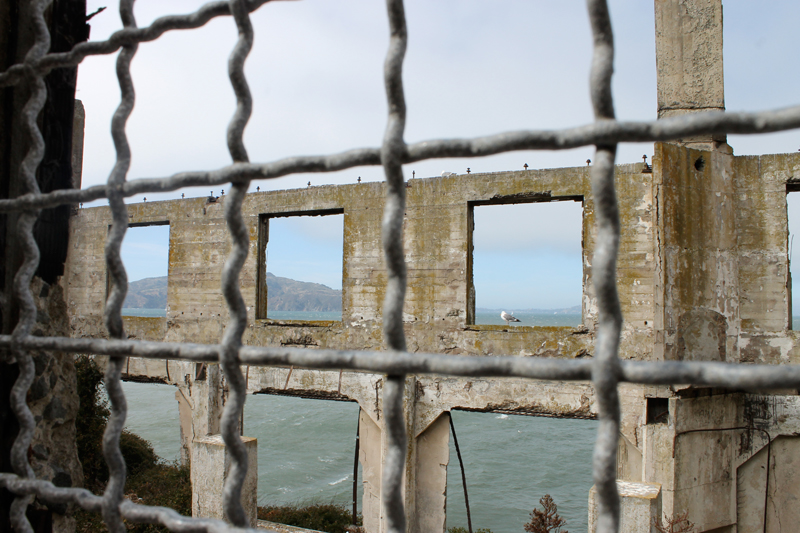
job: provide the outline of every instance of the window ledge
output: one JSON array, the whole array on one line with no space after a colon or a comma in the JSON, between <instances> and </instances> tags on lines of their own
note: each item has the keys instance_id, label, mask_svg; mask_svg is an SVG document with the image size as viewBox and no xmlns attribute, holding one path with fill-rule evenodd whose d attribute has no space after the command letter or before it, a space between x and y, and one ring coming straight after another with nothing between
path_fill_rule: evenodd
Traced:
<instances>
[{"instance_id":1,"label":"window ledge","mask_svg":"<svg viewBox=\"0 0 800 533\"><path fill-rule=\"evenodd\" d=\"M330 327L342 324L341 320L336 321L332 320L283 320L271 319L256 319L256 325L263 327L269 326L286 327Z\"/></svg>"},{"instance_id":2,"label":"window ledge","mask_svg":"<svg viewBox=\"0 0 800 533\"><path fill-rule=\"evenodd\" d=\"M591 334L591 330L584 325L574 326L515 326L493 325L467 325L462 328L465 331L492 331L514 333L557 333L578 335Z\"/></svg>"}]
</instances>

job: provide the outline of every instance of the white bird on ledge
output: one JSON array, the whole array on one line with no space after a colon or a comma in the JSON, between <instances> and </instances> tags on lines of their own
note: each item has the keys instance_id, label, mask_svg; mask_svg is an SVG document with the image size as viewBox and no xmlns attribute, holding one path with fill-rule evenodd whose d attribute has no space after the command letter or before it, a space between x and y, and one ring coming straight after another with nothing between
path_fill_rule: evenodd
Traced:
<instances>
[{"instance_id":1,"label":"white bird on ledge","mask_svg":"<svg viewBox=\"0 0 800 533\"><path fill-rule=\"evenodd\" d=\"M509 322L521 322L520 320L513 316L513 313L509 314L504 311L502 311L500 315L501 319L505 320L507 327L509 324Z\"/></svg>"}]
</instances>

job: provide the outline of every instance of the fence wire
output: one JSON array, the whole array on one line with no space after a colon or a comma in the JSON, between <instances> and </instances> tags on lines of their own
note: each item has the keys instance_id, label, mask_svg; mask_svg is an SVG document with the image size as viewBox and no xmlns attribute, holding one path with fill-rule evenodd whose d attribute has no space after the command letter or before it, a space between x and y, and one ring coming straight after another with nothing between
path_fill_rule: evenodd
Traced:
<instances>
[{"instance_id":1,"label":"fence wire","mask_svg":"<svg viewBox=\"0 0 800 533\"><path fill-rule=\"evenodd\" d=\"M19 179L27 192L13 199L0 200L0 212L20 212L17 232L24 259L13 280L13 295L20 308L20 319L11 335L0 335L0 345L19 366L20 374L11 392L11 405L21 429L11 451L14 474L0 473L0 484L17 495L11 510L11 524L20 533L33 532L24 512L35 496L48 503L73 503L91 512L101 512L110 532L123 533L123 520L161 525L177 532L219 532L237 530L248 525L240 498L248 465L238 426L244 404L245 384L239 365L289 365L308 368L331 368L385 373L388 377L383 390L388 444L381 491L389 533L406 532L402 485L406 446L406 424L402 408L406 375L431 373L444 375L592 381L596 391L600 421L592 466L598 497L598 533L613 533L619 528L619 498L614 478L620 411L617 389L619 382L647 384L688 384L751 389L800 388L800 366L734 365L720 363L619 361L618 350L622 320L615 276L620 227L614 181L616 143L665 141L704 134L763 133L800 127L800 106L756 113L707 112L649 122L622 122L615 120L611 81L615 45L606 0L587 0L594 48L589 87L596 121L580 127L558 130L528 130L468 139L432 140L408 145L403 140L406 112L402 73L407 37L403 0L386 0L391 35L384 70L389 122L380 148L360 148L336 154L288 158L266 163L249 163L242 136L253 106L243 68L254 38L249 14L270 0L234 0L208 3L190 15L161 17L145 28L137 28L133 13L133 0L121 0L119 9L124 28L104 41L80 43L69 52L47 54L51 42L43 13L52 0L32 0L29 14L36 40L23 61L0 74L0 86L25 85L31 94L22 111L23 124L30 146L21 165ZM402 164L433 158L484 156L514 150L565 149L590 145L597 146L590 180L597 210L597 241L593 264L593 280L600 312L595 354L592 361L506 356L488 358L475 356L454 357L407 353L402 318L406 279L402 237L405 191ZM248 250L248 234L241 207L251 180L265 180L302 172L328 172L364 165L383 165L386 178L386 203L382 230L388 277L383 320L387 351L315 350L242 346L247 314L238 281ZM129 222L123 199L140 193L173 191L186 186L232 184L232 200L226 203L225 217L234 245L223 271L222 289L231 316L220 345L201 345L127 340L120 311L127 289L127 276L119 252ZM130 356L220 363L232 392L222 415L221 434L232 455L232 471L224 486L224 510L232 525L217 520L183 517L172 509L135 504L123 498L125 467L118 444L128 408L119 382L123 360ZM126 180L131 156L124 127L136 100L129 67L139 44L157 39L166 32L198 28L219 16L232 16L240 35L229 59L229 75L238 103L226 133L232 164L216 170L177 173L166 178ZM102 497L80 488L61 488L35 477L26 455L36 426L25 399L35 373L30 349L111 356L104 382L111 401L111 415L102 446L111 477ZM40 259L32 230L41 209L101 199L108 199L114 221L105 246L111 287L104 316L110 339L81 339L30 336L37 314L29 286ZM117 73L122 96L111 125L117 160L106 185L77 190L59 190L42 195L36 183L36 170L44 154L44 142L36 122L47 96L43 78L53 69L76 66L87 56L110 54L118 50Z\"/></svg>"}]
</instances>

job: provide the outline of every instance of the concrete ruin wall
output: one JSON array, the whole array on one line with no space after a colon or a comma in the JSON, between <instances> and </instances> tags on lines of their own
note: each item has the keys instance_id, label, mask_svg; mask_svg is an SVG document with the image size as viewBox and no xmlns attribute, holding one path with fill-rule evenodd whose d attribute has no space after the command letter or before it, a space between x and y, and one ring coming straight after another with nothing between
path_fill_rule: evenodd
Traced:
<instances>
[{"instance_id":1,"label":"concrete ruin wall","mask_svg":"<svg viewBox=\"0 0 800 533\"><path fill-rule=\"evenodd\" d=\"M643 164L621 165L616 172L622 222L618 283L625 321L620 358L638 360L702 360L739 362L792 363L800 358L797 332L790 331L786 196L800 170L800 154L737 158L727 150L703 151L673 144L658 144L650 171ZM594 220L586 167L409 180L405 232L409 290L404 315L410 350L460 355L508 354L565 358L592 357L596 310L591 283ZM383 183L368 183L250 194L243 210L250 226L251 250L241 282L251 318L245 344L346 349L382 349L381 308L385 279L380 241ZM751 396L740 392L623 385L619 472L621 479L661 483L664 509L691 509L693 521L709 529L736 524L737 488L737 470L767 444L744 414ZM471 210L473 205L568 199L583 198L583 324L578 327L512 327L471 324ZM214 202L201 198L129 205L131 225L170 223L168 310L166 318L125 317L128 336L149 340L219 342L227 315L219 287L221 269L230 245L222 213L225 197ZM256 319L260 222L263 215L344 212L343 320L313 323ZM409 433L427 452L416 457L416 471L435 471L419 467L447 443L447 432L431 431L431 425L454 407L589 419L597 413L591 384L417 376L410 379ZM103 245L111 218L107 207L81 209L72 221L72 246L66 282L73 336L104 337L101 312L106 290ZM383 376L364 373L249 367L247 391L357 400L379 434L382 427L380 392ZM179 385L185 442L216 432L224 379L213 364L199 380L197 364L131 359L126 368L130 379L150 379ZM780 396L784 414L766 419L771 438L792 435L800 412L794 396ZM668 418L648 421L654 397L668 402ZM365 494L380 494L379 467L365 478ZM414 498L425 505L409 519L433 521L429 497ZM443 483L441 476L433 481L424 476L414 490L426 492ZM362 462L382 457L379 436L373 453L365 443ZM720 503L713 513L702 511L708 501ZM707 479L697 478L697 470L710 470ZM731 453L707 452L721 447Z\"/></svg>"}]
</instances>

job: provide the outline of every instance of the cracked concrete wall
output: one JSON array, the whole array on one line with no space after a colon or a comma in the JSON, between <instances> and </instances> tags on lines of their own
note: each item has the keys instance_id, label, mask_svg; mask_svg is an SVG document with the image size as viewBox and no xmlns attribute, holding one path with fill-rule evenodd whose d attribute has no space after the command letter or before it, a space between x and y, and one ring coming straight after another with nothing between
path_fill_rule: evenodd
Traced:
<instances>
[{"instance_id":1,"label":"cracked concrete wall","mask_svg":"<svg viewBox=\"0 0 800 533\"><path fill-rule=\"evenodd\" d=\"M641 164L619 166L616 173L622 228L617 280L625 318L620 357L642 361L666 359L780 363L795 361L797 332L790 332L785 190L800 174L800 155L736 157L721 147L709 152L678 145L658 144L651 172ZM507 354L569 358L592 356L596 308L590 279L594 221L586 167L410 180L406 230L410 290L403 319L411 351L482 355ZM243 273L242 289L252 315L245 343L272 346L302 343L305 348L382 349L380 312L385 280L379 230L383 201L383 184L360 184L260 193L248 197L245 212L251 226L251 254ZM572 328L478 326L470 324L469 223L473 203L584 196L584 287L582 327ZM756 431L750 441L756 449L741 453L736 447L746 431L687 432L686 420L706 421L708 430L730 425L751 425L732 398L713 391L713 405L695 413L706 400L695 398L693 389L621 384L620 475L624 480L661 483L664 511L691 509L692 520L707 527L725 527L736 522L736 469L763 445ZM343 321L309 323L255 319L259 214L292 213L341 208L344 218ZM219 204L190 199L131 205L131 223L170 222L170 274L167 318L125 318L131 337L153 340L219 342L227 313L217 284L229 243ZM410 521L437 521L442 517L423 505L422 491L435 501L446 489L434 474L420 474L420 465L430 454L420 436L451 408L577 418L596 417L592 384L416 376L408 393L409 459L405 488ZM382 376L368 373L249 367L247 392L297 395L357 401L379 434L362 442L361 462L373 468L364 485L366 500L379 498L378 465L383 456ZM105 292L102 245L110 220L106 208L81 209L72 226L81 253L70 255L68 285L72 336L104 336L100 311ZM176 383L192 402L192 420L182 431L194 437L207 434L216 414L201 397L196 365L183 362L131 359L126 367L126 377ZM664 424L647 424L647 397L668 398L671 420ZM773 434L786 436L800 415L800 408L784 402L785 410ZM382 529L379 504L365 504L365 514L378 532Z\"/></svg>"},{"instance_id":2,"label":"cracked concrete wall","mask_svg":"<svg viewBox=\"0 0 800 533\"><path fill-rule=\"evenodd\" d=\"M409 181L405 231L409 286L404 315L410 351L487 355L502 353L567 357L590 356L597 310L591 282L594 217L586 167L460 176ZM383 183L314 187L307 189L249 194L243 210L250 227L251 250L241 278L241 288L251 316L244 343L277 346L304 337L306 345L328 348L380 349L383 343L380 312L384 295L385 272L380 244L380 224L383 208ZM584 197L583 328L475 326L469 323L471 280L468 267L471 232L467 223L473 202L513 203L530 198L547 199ZM255 319L258 234L258 221L261 214L297 213L337 209L344 211L343 317L341 322L301 323ZM221 271L230 243L222 212L224 197L212 203L203 198L129 205L130 224L170 223L168 306L166 319L126 318L127 332L135 338L175 341L218 342L227 313L219 287ZM627 320L623 344L628 358L650 359L655 311L653 269L656 262L651 174L643 172L643 164L619 165L617 184L624 221L619 262L621 300ZM101 301L105 300L106 282L103 248L110 218L107 208L81 209L73 219L71 254L68 263L68 288L73 336L103 336Z\"/></svg>"}]
</instances>

